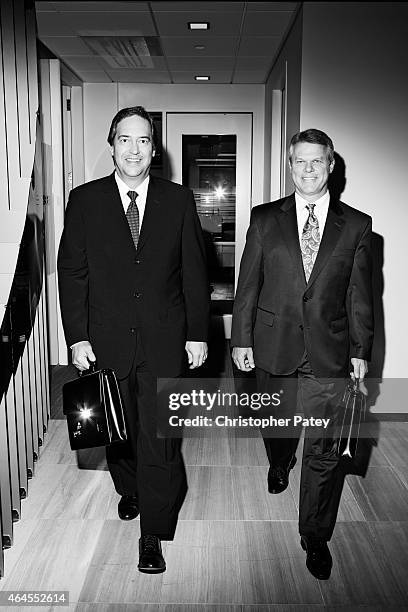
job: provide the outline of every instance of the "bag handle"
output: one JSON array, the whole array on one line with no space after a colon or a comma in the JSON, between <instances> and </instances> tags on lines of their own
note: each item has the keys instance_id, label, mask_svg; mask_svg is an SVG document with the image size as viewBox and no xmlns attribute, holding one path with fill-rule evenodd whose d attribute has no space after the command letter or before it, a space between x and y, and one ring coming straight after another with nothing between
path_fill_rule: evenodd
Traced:
<instances>
[{"instance_id":1,"label":"bag handle","mask_svg":"<svg viewBox=\"0 0 408 612\"><path fill-rule=\"evenodd\" d=\"M79 377L85 376L92 373L96 371L96 361L91 362L93 361L89 362L89 367L87 370L83 371L78 371L78 372Z\"/></svg>"}]
</instances>

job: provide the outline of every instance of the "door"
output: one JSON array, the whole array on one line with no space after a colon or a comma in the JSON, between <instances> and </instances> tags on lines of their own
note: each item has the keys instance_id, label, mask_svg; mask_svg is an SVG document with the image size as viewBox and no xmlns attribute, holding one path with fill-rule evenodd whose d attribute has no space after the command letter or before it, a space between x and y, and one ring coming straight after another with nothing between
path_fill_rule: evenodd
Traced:
<instances>
[{"instance_id":1,"label":"door","mask_svg":"<svg viewBox=\"0 0 408 612\"><path fill-rule=\"evenodd\" d=\"M251 205L252 145L252 113L168 113L166 125L166 151L168 163L168 176L174 181L191 188L194 194L198 213L206 242L211 290L212 314L223 316L225 337L230 338L232 307L241 258L245 242L246 230L249 224Z\"/></svg>"}]
</instances>

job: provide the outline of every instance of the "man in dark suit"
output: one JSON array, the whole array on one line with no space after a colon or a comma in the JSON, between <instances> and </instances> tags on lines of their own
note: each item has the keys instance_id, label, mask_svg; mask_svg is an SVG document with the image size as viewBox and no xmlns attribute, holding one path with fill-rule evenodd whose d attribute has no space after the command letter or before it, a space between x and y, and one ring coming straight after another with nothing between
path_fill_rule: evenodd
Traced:
<instances>
[{"instance_id":1,"label":"man in dark suit","mask_svg":"<svg viewBox=\"0 0 408 612\"><path fill-rule=\"evenodd\" d=\"M179 508L186 491L185 471L179 445L176 440L157 438L156 391L157 377L179 377L188 361L190 368L200 367L206 359L209 298L203 237L192 193L188 188L149 175L152 159L155 154L153 123L149 114L140 106L120 110L113 119L108 137L115 168L114 174L74 188L70 194L58 259L61 312L67 343L72 348L72 362L81 371L97 359L98 368L113 368L118 378L124 405L129 441L107 447L108 466L116 489L120 496L118 510L121 520L132 520L140 513L139 571L154 573L165 571L160 540L173 538Z\"/></svg>"},{"instance_id":2,"label":"man in dark suit","mask_svg":"<svg viewBox=\"0 0 408 612\"><path fill-rule=\"evenodd\" d=\"M341 490L341 472L332 431L338 417L339 392L348 376L362 380L366 374L373 334L371 275L371 217L331 197L328 191L328 180L334 166L334 152L332 140L320 130L310 129L293 136L288 157L296 193L276 201L253 208L241 265L233 313L232 335L233 359L238 368L247 372L255 367L258 387L263 391L281 391L282 413L291 420L296 410L296 395L298 390L305 418L329 418L331 426L327 433L320 427L308 428L305 438L301 478L299 510L299 529L302 547L307 551L306 564L310 572L319 579L327 579L330 575L332 560L327 544L334 529ZM263 437L270 465L268 476L269 493L279 493L286 489L290 470L296 461L295 452L299 440L294 426L286 437Z\"/></svg>"}]
</instances>

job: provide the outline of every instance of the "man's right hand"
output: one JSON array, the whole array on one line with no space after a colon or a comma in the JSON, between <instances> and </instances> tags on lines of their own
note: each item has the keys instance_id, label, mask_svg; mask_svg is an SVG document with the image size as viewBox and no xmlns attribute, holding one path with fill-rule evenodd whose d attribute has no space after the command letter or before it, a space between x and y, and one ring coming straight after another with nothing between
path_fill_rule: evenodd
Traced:
<instances>
[{"instance_id":1,"label":"man's right hand","mask_svg":"<svg viewBox=\"0 0 408 612\"><path fill-rule=\"evenodd\" d=\"M83 371L89 369L90 365L90 362L96 362L96 357L92 349L92 347L89 341L82 341L72 345L72 363L78 370Z\"/></svg>"},{"instance_id":2,"label":"man's right hand","mask_svg":"<svg viewBox=\"0 0 408 612\"><path fill-rule=\"evenodd\" d=\"M252 347L234 347L232 351L232 358L236 366L241 370L247 372L251 371L255 366L253 355L253 351Z\"/></svg>"}]
</instances>

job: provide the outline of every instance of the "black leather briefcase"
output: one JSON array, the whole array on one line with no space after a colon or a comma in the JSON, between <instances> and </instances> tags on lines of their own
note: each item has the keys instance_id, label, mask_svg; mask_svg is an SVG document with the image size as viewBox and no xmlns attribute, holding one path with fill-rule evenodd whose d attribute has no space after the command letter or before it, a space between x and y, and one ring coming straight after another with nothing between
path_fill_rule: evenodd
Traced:
<instances>
[{"instance_id":1,"label":"black leather briefcase","mask_svg":"<svg viewBox=\"0 0 408 612\"><path fill-rule=\"evenodd\" d=\"M340 407L340 425L338 430L337 445L336 449L338 456L345 457L352 459L356 456L358 443L361 433L362 426L365 421L366 415L366 400L365 396L359 389L359 384L357 380L353 382L350 380L346 385L343 394Z\"/></svg>"},{"instance_id":2,"label":"black leather briefcase","mask_svg":"<svg viewBox=\"0 0 408 612\"><path fill-rule=\"evenodd\" d=\"M96 371L93 366L77 379L66 383L63 387L63 413L66 415L71 449L75 450L109 445L113 443L126 441L127 437L122 401L119 388L115 374L112 369L103 369Z\"/></svg>"}]
</instances>

